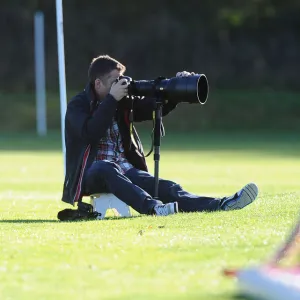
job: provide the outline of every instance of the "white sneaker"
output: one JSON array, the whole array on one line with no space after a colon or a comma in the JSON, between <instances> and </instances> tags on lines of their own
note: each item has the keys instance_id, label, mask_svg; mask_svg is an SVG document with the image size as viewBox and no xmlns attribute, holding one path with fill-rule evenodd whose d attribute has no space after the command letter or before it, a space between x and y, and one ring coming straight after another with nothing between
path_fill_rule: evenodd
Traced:
<instances>
[{"instance_id":1,"label":"white sneaker","mask_svg":"<svg viewBox=\"0 0 300 300\"><path fill-rule=\"evenodd\" d=\"M258 195L258 189L257 185L253 183L249 183L239 191L235 194L232 196L223 198L222 200L221 209L226 210L224 211L241 209L246 206L253 202L257 197Z\"/></svg>"},{"instance_id":2,"label":"white sneaker","mask_svg":"<svg viewBox=\"0 0 300 300\"><path fill-rule=\"evenodd\" d=\"M172 203L162 204L158 204L154 206L154 211L155 215L160 216L166 216L172 214L178 213L178 203L176 202L170 202Z\"/></svg>"}]
</instances>

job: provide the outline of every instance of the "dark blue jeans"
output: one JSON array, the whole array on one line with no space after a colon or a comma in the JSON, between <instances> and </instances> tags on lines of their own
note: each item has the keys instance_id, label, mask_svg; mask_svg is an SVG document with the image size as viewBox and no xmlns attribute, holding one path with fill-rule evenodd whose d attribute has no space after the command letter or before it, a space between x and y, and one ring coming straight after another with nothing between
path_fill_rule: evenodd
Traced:
<instances>
[{"instance_id":1,"label":"dark blue jeans","mask_svg":"<svg viewBox=\"0 0 300 300\"><path fill-rule=\"evenodd\" d=\"M84 182L85 194L91 194L105 192L113 193L117 197L124 202L140 213L147 214L151 214L155 205L157 204L173 202L177 201L179 210L182 212L212 211L219 210L220 199L208 197L198 196L184 191L180 185L172 181L161 179L159 181L159 193L158 197L161 201L152 198L154 191L154 176L153 176L147 172L132 168L123 175L116 164L112 162L99 161L93 164L87 171Z\"/></svg>"}]
</instances>

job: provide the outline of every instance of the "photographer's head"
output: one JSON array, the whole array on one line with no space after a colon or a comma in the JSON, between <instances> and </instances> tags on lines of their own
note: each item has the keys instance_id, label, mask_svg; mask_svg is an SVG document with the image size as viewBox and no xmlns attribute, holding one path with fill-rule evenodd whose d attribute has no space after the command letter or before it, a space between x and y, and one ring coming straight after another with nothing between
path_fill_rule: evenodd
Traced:
<instances>
[{"instance_id":1,"label":"photographer's head","mask_svg":"<svg viewBox=\"0 0 300 300\"><path fill-rule=\"evenodd\" d=\"M126 67L118 61L111 57L107 55L102 55L93 59L91 63L89 68L88 73L89 82L93 85L95 92L100 99L103 99L109 92L113 83L119 76L123 75L126 70Z\"/></svg>"}]
</instances>

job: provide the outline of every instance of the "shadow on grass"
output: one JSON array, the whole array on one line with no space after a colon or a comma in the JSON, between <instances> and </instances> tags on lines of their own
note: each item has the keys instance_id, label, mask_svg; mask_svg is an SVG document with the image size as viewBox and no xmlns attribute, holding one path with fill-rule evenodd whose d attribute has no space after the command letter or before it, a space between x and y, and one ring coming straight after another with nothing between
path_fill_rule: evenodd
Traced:
<instances>
[{"instance_id":1,"label":"shadow on grass","mask_svg":"<svg viewBox=\"0 0 300 300\"><path fill-rule=\"evenodd\" d=\"M56 223L61 222L58 220L41 219L15 219L17 220L11 219L2 219L4 220L0 220L0 223Z\"/></svg>"},{"instance_id":2,"label":"shadow on grass","mask_svg":"<svg viewBox=\"0 0 300 300\"><path fill-rule=\"evenodd\" d=\"M139 215L135 215L137 216L125 217L105 217L105 218L101 220L93 219L71 220L65 221L61 221L57 219L53 220L49 219L4 219L0 220L0 223L45 223L71 223L84 222L99 221L99 222L120 220L129 219L134 219L142 217Z\"/></svg>"},{"instance_id":3,"label":"shadow on grass","mask_svg":"<svg viewBox=\"0 0 300 300\"><path fill-rule=\"evenodd\" d=\"M253 297L248 295L242 294L237 294L233 296L232 299L235 300L262 300L261 298Z\"/></svg>"},{"instance_id":4,"label":"shadow on grass","mask_svg":"<svg viewBox=\"0 0 300 300\"><path fill-rule=\"evenodd\" d=\"M143 216L141 215L134 215L136 216L124 217L116 217L118 216L114 217L115 216L106 217L103 219L98 221L103 221L118 220L122 220L126 219L130 220L133 219L140 218Z\"/></svg>"}]
</instances>

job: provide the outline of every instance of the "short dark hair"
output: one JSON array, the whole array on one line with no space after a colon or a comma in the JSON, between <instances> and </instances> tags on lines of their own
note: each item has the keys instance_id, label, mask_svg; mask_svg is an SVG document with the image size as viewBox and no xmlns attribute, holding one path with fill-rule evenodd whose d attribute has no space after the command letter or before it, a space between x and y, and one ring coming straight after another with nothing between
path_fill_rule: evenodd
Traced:
<instances>
[{"instance_id":1,"label":"short dark hair","mask_svg":"<svg viewBox=\"0 0 300 300\"><path fill-rule=\"evenodd\" d=\"M118 61L108 55L100 55L92 60L92 61L89 68L88 73L89 82L93 84L94 84L95 80L98 78L102 77L110 72L115 69L121 71L123 74L126 70L126 67Z\"/></svg>"}]
</instances>

